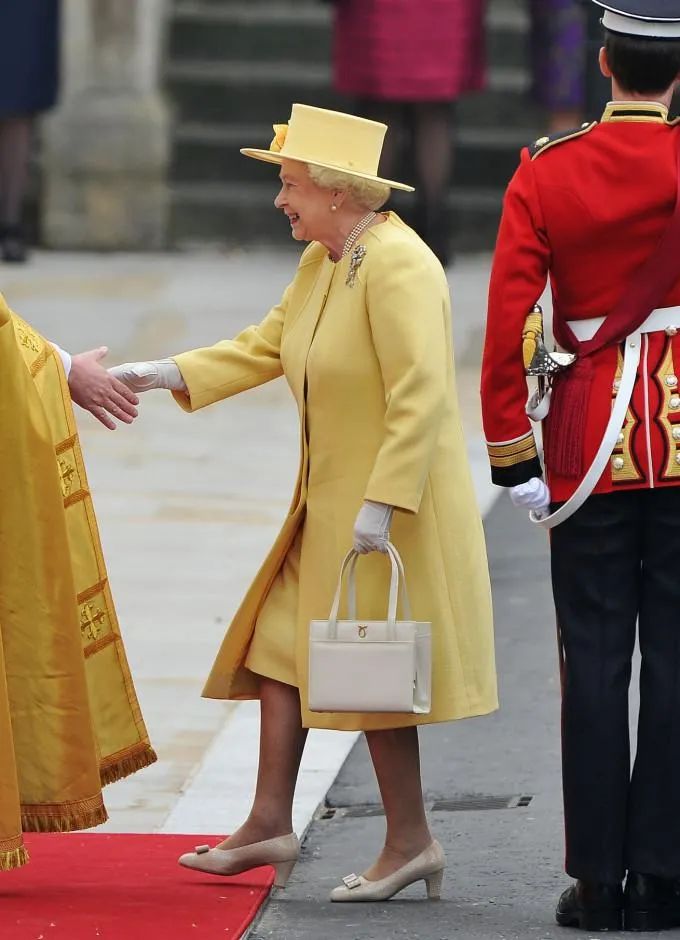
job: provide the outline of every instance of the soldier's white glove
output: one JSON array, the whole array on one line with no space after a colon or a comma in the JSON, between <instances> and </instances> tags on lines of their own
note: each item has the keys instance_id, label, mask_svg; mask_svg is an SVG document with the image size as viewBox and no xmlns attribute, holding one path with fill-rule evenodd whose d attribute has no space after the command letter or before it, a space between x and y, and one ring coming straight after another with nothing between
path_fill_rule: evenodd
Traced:
<instances>
[{"instance_id":1,"label":"soldier's white glove","mask_svg":"<svg viewBox=\"0 0 680 940\"><path fill-rule=\"evenodd\" d=\"M541 478L533 478L526 482L510 489L510 496L514 506L528 509L536 514L537 518L541 518L548 514L551 501L550 490Z\"/></svg>"},{"instance_id":2,"label":"soldier's white glove","mask_svg":"<svg viewBox=\"0 0 680 940\"><path fill-rule=\"evenodd\" d=\"M110 374L126 385L132 392L139 393L154 389L164 389L182 391L187 391L186 386L176 362L172 358L160 360L128 363L113 367L108 370Z\"/></svg>"},{"instance_id":3,"label":"soldier's white glove","mask_svg":"<svg viewBox=\"0 0 680 940\"><path fill-rule=\"evenodd\" d=\"M365 554L375 551L386 553L387 549L386 545L389 540L389 535L393 512L393 506L382 503L365 500L356 519L354 527L354 550L361 554Z\"/></svg>"}]
</instances>

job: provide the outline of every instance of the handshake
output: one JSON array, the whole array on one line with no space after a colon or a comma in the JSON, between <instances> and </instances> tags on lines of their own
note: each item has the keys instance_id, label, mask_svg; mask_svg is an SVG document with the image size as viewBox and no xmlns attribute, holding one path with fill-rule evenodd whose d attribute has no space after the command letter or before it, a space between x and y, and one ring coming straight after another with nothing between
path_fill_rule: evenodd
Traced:
<instances>
[{"instance_id":1,"label":"handshake","mask_svg":"<svg viewBox=\"0 0 680 940\"><path fill-rule=\"evenodd\" d=\"M109 351L105 346L71 357L55 346L63 361L67 372L72 401L88 411L108 429L115 430L116 426L114 419L130 425L137 417L138 393L157 388L176 390L187 390L180 371L173 359L167 359L123 364L107 369L100 363Z\"/></svg>"}]
</instances>

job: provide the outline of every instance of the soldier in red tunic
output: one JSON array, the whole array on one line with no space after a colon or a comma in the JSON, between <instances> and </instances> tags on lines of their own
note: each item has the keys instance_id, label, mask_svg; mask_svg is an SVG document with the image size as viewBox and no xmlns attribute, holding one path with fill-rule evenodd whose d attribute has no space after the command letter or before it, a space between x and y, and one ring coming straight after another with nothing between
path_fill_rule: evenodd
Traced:
<instances>
[{"instance_id":1,"label":"soldier in red tunic","mask_svg":"<svg viewBox=\"0 0 680 940\"><path fill-rule=\"evenodd\" d=\"M672 95L680 75L680 0L594 0L603 9L604 45L599 62L614 91L601 121L539 141L522 153L521 163L507 191L492 274L482 381L484 422L494 483L509 488L515 504L531 508L533 520L551 530L552 581L563 657L562 739L567 871L577 882L559 898L557 923L596 931L621 928L658 930L680 925L680 580L677 556L680 551L680 124L667 118ZM637 752L631 777L628 718L629 683L638 622L642 660ZM550 354L543 343L538 312L528 317L550 278L553 301L553 332L559 351ZM529 416L542 420L546 476L544 480ZM528 403L525 371L538 375L547 392Z\"/></svg>"}]
</instances>

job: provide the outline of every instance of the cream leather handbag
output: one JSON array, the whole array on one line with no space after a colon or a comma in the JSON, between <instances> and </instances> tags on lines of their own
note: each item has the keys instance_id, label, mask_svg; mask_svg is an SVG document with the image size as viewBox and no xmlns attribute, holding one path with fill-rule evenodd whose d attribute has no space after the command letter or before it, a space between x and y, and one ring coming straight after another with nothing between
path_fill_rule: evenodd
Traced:
<instances>
[{"instance_id":1,"label":"cream leather handbag","mask_svg":"<svg viewBox=\"0 0 680 940\"><path fill-rule=\"evenodd\" d=\"M353 550L344 558L329 620L311 621L309 639L309 710L319 712L387 712L428 714L431 707L431 624L412 621L402 560L394 546L388 542L388 555L392 569L386 621L358 620L356 614L356 565L359 555ZM338 620L344 576L348 569L348 620ZM404 620L397 620L397 608L400 585Z\"/></svg>"}]
</instances>

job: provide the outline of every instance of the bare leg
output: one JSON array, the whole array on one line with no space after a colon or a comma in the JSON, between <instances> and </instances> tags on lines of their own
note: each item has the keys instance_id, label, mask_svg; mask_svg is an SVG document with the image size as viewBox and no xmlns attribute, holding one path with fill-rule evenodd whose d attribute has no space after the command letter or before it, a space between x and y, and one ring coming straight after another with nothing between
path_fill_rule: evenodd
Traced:
<instances>
[{"instance_id":1,"label":"bare leg","mask_svg":"<svg viewBox=\"0 0 680 940\"><path fill-rule=\"evenodd\" d=\"M365 732L385 811L387 827L385 845L377 861L363 873L368 880L378 880L388 876L419 854L431 844L432 839L425 813L422 791L418 735L417 728L410 727L383 731Z\"/></svg>"},{"instance_id":2,"label":"bare leg","mask_svg":"<svg viewBox=\"0 0 680 940\"><path fill-rule=\"evenodd\" d=\"M29 116L0 119L0 224L6 227L16 226L21 222L22 210L27 183L32 129L32 120Z\"/></svg>"},{"instance_id":3,"label":"bare leg","mask_svg":"<svg viewBox=\"0 0 680 940\"><path fill-rule=\"evenodd\" d=\"M299 692L297 688L262 677L260 691L261 724L258 775L254 801L247 820L232 836L219 844L220 848L230 849L287 834L292 831L292 806L296 782L308 730L302 728Z\"/></svg>"}]
</instances>

